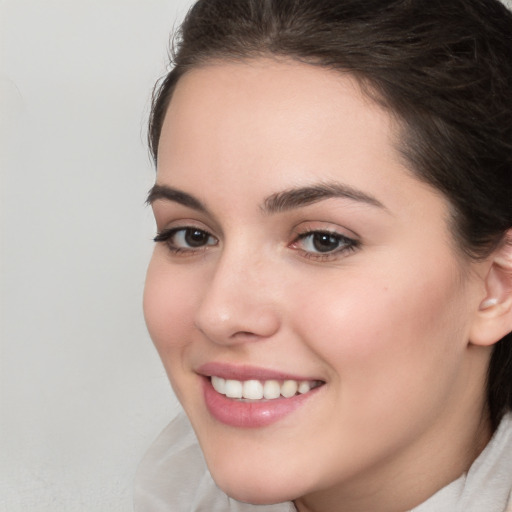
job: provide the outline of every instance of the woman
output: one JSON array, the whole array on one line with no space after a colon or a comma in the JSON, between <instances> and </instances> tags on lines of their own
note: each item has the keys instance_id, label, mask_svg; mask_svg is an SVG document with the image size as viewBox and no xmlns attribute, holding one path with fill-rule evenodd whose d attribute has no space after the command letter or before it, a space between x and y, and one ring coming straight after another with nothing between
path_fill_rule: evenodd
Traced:
<instances>
[{"instance_id":1,"label":"woman","mask_svg":"<svg viewBox=\"0 0 512 512\"><path fill-rule=\"evenodd\" d=\"M158 228L155 251L148 270L144 306L148 329L195 434L183 417L170 424L140 467L136 495L137 511L244 510L347 512L457 511L500 512L512 509L512 142L512 15L496 0L210 0L197 2L183 24L172 69L155 93L149 136L158 175L149 196Z\"/></svg>"}]
</instances>

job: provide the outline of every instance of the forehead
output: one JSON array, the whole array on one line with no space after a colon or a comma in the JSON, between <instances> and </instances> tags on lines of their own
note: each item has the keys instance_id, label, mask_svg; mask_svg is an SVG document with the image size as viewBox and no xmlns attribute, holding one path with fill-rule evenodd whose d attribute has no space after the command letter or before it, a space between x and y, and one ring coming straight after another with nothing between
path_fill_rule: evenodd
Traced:
<instances>
[{"instance_id":1,"label":"forehead","mask_svg":"<svg viewBox=\"0 0 512 512\"><path fill-rule=\"evenodd\" d=\"M336 96L347 90L363 98L362 92L357 80L348 72L328 69L324 67L301 62L286 58L272 58L263 57L236 61L212 61L191 69L180 78L176 86L173 98L187 92L198 91L211 97L219 97L229 90L231 100L249 99L251 103L259 101L270 102L277 102L284 108L292 106L305 95L313 105L320 104L325 100L329 103L337 103ZM254 94L248 98L245 93L249 87ZM325 98L325 93L329 93L329 97ZM364 99L371 105L372 101Z\"/></svg>"},{"instance_id":2,"label":"forehead","mask_svg":"<svg viewBox=\"0 0 512 512\"><path fill-rule=\"evenodd\" d=\"M393 124L392 118L362 92L357 80L349 74L291 60L279 60L262 58L238 62L215 62L191 70L181 77L177 84L170 103L164 126L174 117L180 117L181 122L196 116L205 123L209 121L220 122L213 115L237 109L239 115L236 119L233 115L223 117L222 128L227 129L235 122L237 128L242 126L242 116L246 115L245 124L254 129L261 123L267 123L267 130L275 127L274 136L285 122L289 137L297 132L304 133L310 124L316 121L316 129L322 132L330 128L325 124L334 121L354 121L354 116L362 123L374 123L377 117L385 129ZM302 122L293 127L288 123L293 118Z\"/></svg>"},{"instance_id":3,"label":"forehead","mask_svg":"<svg viewBox=\"0 0 512 512\"><path fill-rule=\"evenodd\" d=\"M209 150L223 168L232 165L238 157L268 165L269 161L285 163L295 158L300 147L301 158L317 159L320 155L331 154L335 145L338 158L348 159L355 145L361 148L360 156L377 156L382 161L399 159L393 144L397 130L392 117L362 93L356 80L349 75L302 63L261 59L238 63L215 63L192 70L184 75L177 84L164 121L159 148L160 168L173 161L176 165L182 158L194 160L198 149ZM222 161L223 154L228 160Z\"/></svg>"}]
</instances>

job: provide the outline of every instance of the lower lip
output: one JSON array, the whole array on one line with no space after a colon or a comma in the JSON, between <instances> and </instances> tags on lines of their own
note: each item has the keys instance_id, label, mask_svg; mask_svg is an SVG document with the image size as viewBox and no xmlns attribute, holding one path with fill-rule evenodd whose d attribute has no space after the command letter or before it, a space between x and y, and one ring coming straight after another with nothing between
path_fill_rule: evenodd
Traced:
<instances>
[{"instance_id":1,"label":"lower lip","mask_svg":"<svg viewBox=\"0 0 512 512\"><path fill-rule=\"evenodd\" d=\"M306 393L289 398L280 398L268 400L252 401L246 401L229 398L215 391L209 378L203 378L203 389L206 406L211 415L220 422L230 426L242 428L255 428L267 426L276 422L290 414L306 403L322 386L317 387Z\"/></svg>"}]
</instances>

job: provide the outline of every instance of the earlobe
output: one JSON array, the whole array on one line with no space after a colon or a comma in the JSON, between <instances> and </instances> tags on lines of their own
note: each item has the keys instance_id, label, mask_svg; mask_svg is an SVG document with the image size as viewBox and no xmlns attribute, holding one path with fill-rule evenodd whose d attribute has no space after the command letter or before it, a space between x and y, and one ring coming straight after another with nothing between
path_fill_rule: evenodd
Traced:
<instances>
[{"instance_id":1,"label":"earlobe","mask_svg":"<svg viewBox=\"0 0 512 512\"><path fill-rule=\"evenodd\" d=\"M485 280L486 295L481 301L470 332L470 342L475 345L489 346L497 342L512 331L512 230L508 230L502 242L490 258L491 264Z\"/></svg>"}]
</instances>

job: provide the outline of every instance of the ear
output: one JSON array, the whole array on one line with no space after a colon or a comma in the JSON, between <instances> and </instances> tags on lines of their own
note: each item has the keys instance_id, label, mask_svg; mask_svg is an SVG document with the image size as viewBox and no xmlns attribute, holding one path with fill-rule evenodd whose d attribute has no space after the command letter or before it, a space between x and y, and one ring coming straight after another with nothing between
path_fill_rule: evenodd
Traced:
<instances>
[{"instance_id":1,"label":"ear","mask_svg":"<svg viewBox=\"0 0 512 512\"><path fill-rule=\"evenodd\" d=\"M485 284L486 296L482 298L481 302L470 331L470 342L475 345L489 346L497 342L512 331L512 228L505 235L500 245L489 258L490 265L489 270L485 278Z\"/></svg>"}]
</instances>

